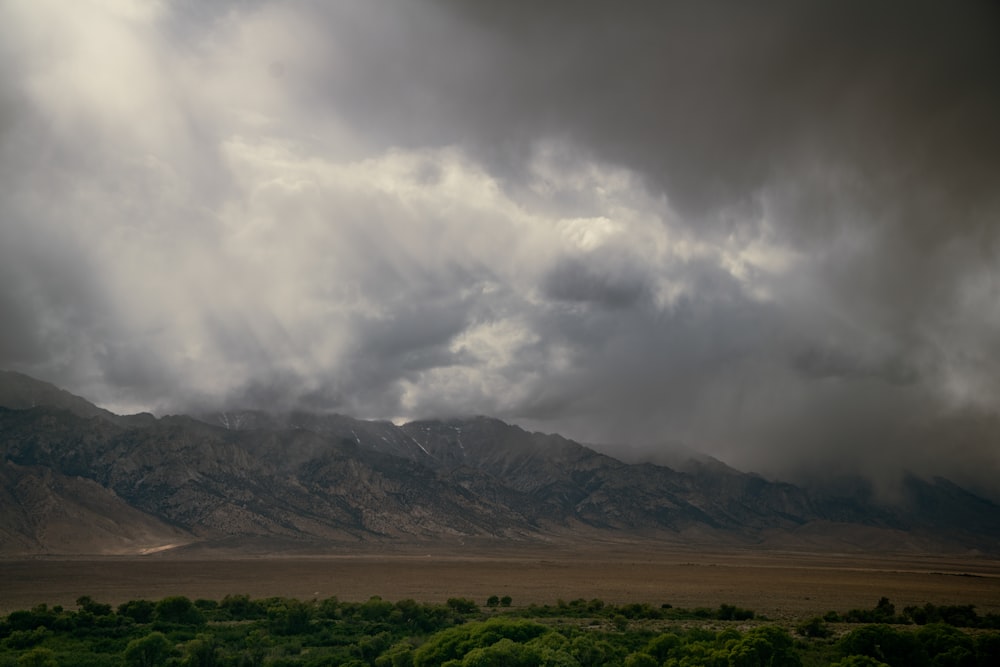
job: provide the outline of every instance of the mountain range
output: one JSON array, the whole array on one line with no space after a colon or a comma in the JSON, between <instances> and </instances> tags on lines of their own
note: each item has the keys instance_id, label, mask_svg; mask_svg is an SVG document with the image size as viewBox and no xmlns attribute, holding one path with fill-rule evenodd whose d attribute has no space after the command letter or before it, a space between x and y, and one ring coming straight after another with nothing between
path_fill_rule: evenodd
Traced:
<instances>
[{"instance_id":1,"label":"mountain range","mask_svg":"<svg viewBox=\"0 0 1000 667\"><path fill-rule=\"evenodd\" d=\"M117 415L47 383L10 371L0 372L0 555L202 553L213 550L322 552L366 546L482 541L486 543L628 541L636 540L716 546L998 553L1000 549L1000 506L944 479L904 476L897 498L885 501L866 480L814 488L766 479L707 457L693 458L676 467L627 463L558 435L534 433L489 417L416 421L402 425L329 414L246 411L181 416Z\"/></svg>"}]
</instances>

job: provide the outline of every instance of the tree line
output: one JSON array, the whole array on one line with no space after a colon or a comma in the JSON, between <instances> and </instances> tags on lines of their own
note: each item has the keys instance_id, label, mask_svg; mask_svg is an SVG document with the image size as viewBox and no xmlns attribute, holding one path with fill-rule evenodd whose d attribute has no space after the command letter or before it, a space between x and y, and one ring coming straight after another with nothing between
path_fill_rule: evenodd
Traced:
<instances>
[{"instance_id":1,"label":"tree line","mask_svg":"<svg viewBox=\"0 0 1000 667\"><path fill-rule=\"evenodd\" d=\"M982 627L983 619L972 607L924 605L899 614L883 597L872 609L814 618L799 624L794 632L735 605L692 609L643 603L609 604L597 599L515 607L508 596L490 596L483 605L466 598L451 598L441 605L405 600L391 602L375 596L361 603L329 599L305 601L278 597L255 599L245 595L229 595L219 601L172 596L157 601L131 600L115 607L86 596L78 598L75 609L44 605L12 612L0 621L0 667L317 667L334 665L384 667L594 667L607 665L627 667L810 667L814 666L859 667L982 667L1000 665L1000 633ZM846 619L868 619L856 627L844 624Z\"/></svg>"}]
</instances>

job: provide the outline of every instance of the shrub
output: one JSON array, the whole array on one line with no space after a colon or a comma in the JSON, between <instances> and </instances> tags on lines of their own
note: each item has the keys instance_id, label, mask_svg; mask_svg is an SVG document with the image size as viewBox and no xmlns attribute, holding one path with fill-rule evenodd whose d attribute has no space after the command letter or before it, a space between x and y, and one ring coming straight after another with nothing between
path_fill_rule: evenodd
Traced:
<instances>
[{"instance_id":1,"label":"shrub","mask_svg":"<svg viewBox=\"0 0 1000 667\"><path fill-rule=\"evenodd\" d=\"M720 620L749 620L754 618L755 612L746 609L742 609L733 605L723 604L720 606L716 616Z\"/></svg>"},{"instance_id":2,"label":"shrub","mask_svg":"<svg viewBox=\"0 0 1000 667\"><path fill-rule=\"evenodd\" d=\"M430 638L422 645L414 651L413 660L415 667L436 667L450 660L461 659L474 649L491 646L503 639L508 639L514 642L523 643L551 631L541 624L523 620L511 620L504 618L494 618L484 622L468 623L441 631Z\"/></svg>"},{"instance_id":3,"label":"shrub","mask_svg":"<svg viewBox=\"0 0 1000 667\"><path fill-rule=\"evenodd\" d=\"M573 657L582 667L598 667L610 664L617 664L621 659L621 652L608 642L597 639L590 634L581 634L573 639L568 650Z\"/></svg>"},{"instance_id":4,"label":"shrub","mask_svg":"<svg viewBox=\"0 0 1000 667\"><path fill-rule=\"evenodd\" d=\"M755 667L759 666L788 667L796 667L802 663L794 651L794 645L792 639L784 629L770 626L764 626L749 631L738 641L734 643L730 651L729 662L732 667Z\"/></svg>"},{"instance_id":5,"label":"shrub","mask_svg":"<svg viewBox=\"0 0 1000 667\"><path fill-rule=\"evenodd\" d=\"M682 644L680 637L675 634L669 633L663 633L651 640L646 647L645 652L655 657L661 663L665 662L672 652Z\"/></svg>"},{"instance_id":6,"label":"shrub","mask_svg":"<svg viewBox=\"0 0 1000 667\"><path fill-rule=\"evenodd\" d=\"M334 596L320 601L317 608L317 616L326 619L334 619L338 617L340 606L338 598Z\"/></svg>"},{"instance_id":7,"label":"shrub","mask_svg":"<svg viewBox=\"0 0 1000 667\"><path fill-rule=\"evenodd\" d=\"M938 606L928 603L921 607L911 606L904 608L903 613L904 617L919 625L942 623L958 627L979 627L983 624L975 609L974 605L950 605Z\"/></svg>"},{"instance_id":8,"label":"shrub","mask_svg":"<svg viewBox=\"0 0 1000 667\"><path fill-rule=\"evenodd\" d=\"M131 600L118 606L117 611L120 616L130 618L136 623L143 624L150 623L153 619L155 607L154 603L147 600Z\"/></svg>"},{"instance_id":9,"label":"shrub","mask_svg":"<svg viewBox=\"0 0 1000 667\"><path fill-rule=\"evenodd\" d=\"M190 599L184 596L172 596L163 599L156 603L154 609L154 619L159 622L183 625L204 625L206 621L201 611L194 605Z\"/></svg>"},{"instance_id":10,"label":"shrub","mask_svg":"<svg viewBox=\"0 0 1000 667\"><path fill-rule=\"evenodd\" d=\"M269 629L276 634L283 635L293 635L305 633L308 629L314 614L314 606L310 603L305 603L295 599L285 599L268 607L267 612Z\"/></svg>"},{"instance_id":11,"label":"shrub","mask_svg":"<svg viewBox=\"0 0 1000 667\"><path fill-rule=\"evenodd\" d=\"M18 667L58 667L54 652L49 649L37 647L22 655L18 660Z\"/></svg>"},{"instance_id":12,"label":"shrub","mask_svg":"<svg viewBox=\"0 0 1000 667\"><path fill-rule=\"evenodd\" d=\"M393 603L384 600L379 596L373 596L359 607L359 611L360 615L364 620L372 622L379 621L387 621L394 608Z\"/></svg>"},{"instance_id":13,"label":"shrub","mask_svg":"<svg viewBox=\"0 0 1000 667\"><path fill-rule=\"evenodd\" d=\"M153 632L146 636L130 641L124 652L125 664L129 667L155 667L165 664L173 651L173 647L165 635L159 632Z\"/></svg>"},{"instance_id":14,"label":"shrub","mask_svg":"<svg viewBox=\"0 0 1000 667\"><path fill-rule=\"evenodd\" d=\"M891 667L890 665L870 657L857 655L847 657L831 665L830 667Z\"/></svg>"},{"instance_id":15,"label":"shrub","mask_svg":"<svg viewBox=\"0 0 1000 667\"><path fill-rule=\"evenodd\" d=\"M625 667L659 667L660 663L653 657L645 653L638 652L627 655L624 662Z\"/></svg>"},{"instance_id":16,"label":"shrub","mask_svg":"<svg viewBox=\"0 0 1000 667\"><path fill-rule=\"evenodd\" d=\"M48 609L47 605L42 604L35 607L31 610L19 610L10 613L7 618L7 624L11 630L33 630L39 627L45 627L49 628L53 626L56 620L57 615L52 611Z\"/></svg>"},{"instance_id":17,"label":"shrub","mask_svg":"<svg viewBox=\"0 0 1000 667\"><path fill-rule=\"evenodd\" d=\"M863 626L849 633L840 640L838 647L844 657L859 655L867 656L894 665L905 665L909 667L918 667L929 663L927 653L911 632L899 632L885 624Z\"/></svg>"},{"instance_id":18,"label":"shrub","mask_svg":"<svg viewBox=\"0 0 1000 667\"><path fill-rule=\"evenodd\" d=\"M395 644L376 659L374 663L376 667L413 667L413 646L404 641Z\"/></svg>"},{"instance_id":19,"label":"shrub","mask_svg":"<svg viewBox=\"0 0 1000 667\"><path fill-rule=\"evenodd\" d=\"M219 650L215 639L212 635L206 634L199 634L196 638L188 642L184 647L184 651L185 655L183 663L184 667L216 667L219 662Z\"/></svg>"},{"instance_id":20,"label":"shrub","mask_svg":"<svg viewBox=\"0 0 1000 667\"><path fill-rule=\"evenodd\" d=\"M112 614L112 605L95 602L90 596L82 596L76 599L76 603L81 610L96 617L105 616Z\"/></svg>"},{"instance_id":21,"label":"shrub","mask_svg":"<svg viewBox=\"0 0 1000 667\"><path fill-rule=\"evenodd\" d=\"M826 638L831 636L832 632L828 626L824 623L823 618L815 617L796 626L796 633L802 636L813 638Z\"/></svg>"},{"instance_id":22,"label":"shrub","mask_svg":"<svg viewBox=\"0 0 1000 667\"><path fill-rule=\"evenodd\" d=\"M975 638L975 648L978 665L1000 665L1000 634L997 633L981 634Z\"/></svg>"},{"instance_id":23,"label":"shrub","mask_svg":"<svg viewBox=\"0 0 1000 667\"><path fill-rule=\"evenodd\" d=\"M850 623L871 623L875 624L896 623L906 622L903 618L896 616L895 611L895 606L890 602L888 598L883 596L878 601L875 607L869 610L853 609L846 612L843 616L844 621Z\"/></svg>"},{"instance_id":24,"label":"shrub","mask_svg":"<svg viewBox=\"0 0 1000 667\"><path fill-rule=\"evenodd\" d=\"M256 620L265 618L267 614L267 609L262 602L255 600L251 600L248 595L226 595L219 604L220 610L224 611L232 620ZM337 600L333 598L334 602Z\"/></svg>"},{"instance_id":25,"label":"shrub","mask_svg":"<svg viewBox=\"0 0 1000 667\"><path fill-rule=\"evenodd\" d=\"M479 609L477 604L472 600L465 598L449 598L446 603L448 607L461 614L469 614L478 612Z\"/></svg>"},{"instance_id":26,"label":"shrub","mask_svg":"<svg viewBox=\"0 0 1000 667\"><path fill-rule=\"evenodd\" d=\"M271 640L261 629L255 629L248 634L245 640L244 645L245 651L243 655L243 660L241 664L245 664L249 667L260 667L263 663L268 650L272 644Z\"/></svg>"},{"instance_id":27,"label":"shrub","mask_svg":"<svg viewBox=\"0 0 1000 667\"><path fill-rule=\"evenodd\" d=\"M53 633L45 627L40 626L32 630L18 630L11 632L5 641L8 647L15 649L24 649L32 647L42 642Z\"/></svg>"},{"instance_id":28,"label":"shrub","mask_svg":"<svg viewBox=\"0 0 1000 667\"><path fill-rule=\"evenodd\" d=\"M922 627L916 634L917 640L933 661L938 655L953 653L958 650L971 656L974 646L973 640L964 633L951 626L942 624L933 624Z\"/></svg>"},{"instance_id":29,"label":"shrub","mask_svg":"<svg viewBox=\"0 0 1000 667\"><path fill-rule=\"evenodd\" d=\"M517 643L506 637L491 645L473 649L466 654L461 662L461 667L536 667L541 664L542 657L538 650L532 647Z\"/></svg>"}]
</instances>

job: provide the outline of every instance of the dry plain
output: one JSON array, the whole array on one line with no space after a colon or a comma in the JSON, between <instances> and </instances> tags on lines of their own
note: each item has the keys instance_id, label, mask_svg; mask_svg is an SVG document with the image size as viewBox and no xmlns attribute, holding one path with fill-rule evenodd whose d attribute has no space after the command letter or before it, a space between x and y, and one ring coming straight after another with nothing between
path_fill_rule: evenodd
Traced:
<instances>
[{"instance_id":1,"label":"dry plain","mask_svg":"<svg viewBox=\"0 0 1000 667\"><path fill-rule=\"evenodd\" d=\"M515 606L581 598L620 602L668 603L680 607L714 607L724 603L750 608L773 619L800 618L833 610L873 607L880 596L888 596L899 608L913 604L974 604L980 613L1000 612L1000 560L962 556L917 556L910 554L848 554L745 550L703 551L680 548L567 548L509 547L501 550L439 545L419 550L352 552L306 556L209 558L163 556L0 560L0 614L44 603L70 606L81 595L116 604L133 598L157 599L171 595L217 599L229 594L247 594L253 597L285 596L306 599L333 597L360 602L376 594L390 601L409 598L432 603L452 597L467 597L482 603L489 595L511 595Z\"/></svg>"}]
</instances>

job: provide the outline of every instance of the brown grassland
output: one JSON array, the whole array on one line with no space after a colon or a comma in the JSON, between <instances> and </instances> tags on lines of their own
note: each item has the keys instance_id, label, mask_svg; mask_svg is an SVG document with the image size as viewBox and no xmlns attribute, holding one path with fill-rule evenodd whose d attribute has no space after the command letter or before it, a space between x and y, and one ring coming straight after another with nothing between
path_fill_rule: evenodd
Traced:
<instances>
[{"instance_id":1,"label":"brown grassland","mask_svg":"<svg viewBox=\"0 0 1000 667\"><path fill-rule=\"evenodd\" d=\"M616 603L645 602L689 608L735 604L776 620L808 617L832 610L871 608L882 595L891 599L898 608L930 602L936 604L974 604L980 613L1000 612L1000 561L981 557L811 553L749 550L701 551L674 546L600 546L547 548L509 545L501 549L454 545L402 550L273 557L180 557L162 554L138 557L50 558L0 560L0 614L44 603L70 606L83 594L114 605L132 599L159 599L173 594L218 600L228 594L293 597L305 600L335 596L344 601L363 601L376 594L389 601L411 598L424 602L440 602L450 597L466 597L481 603L491 595L511 595L515 606L597 598Z\"/></svg>"}]
</instances>

